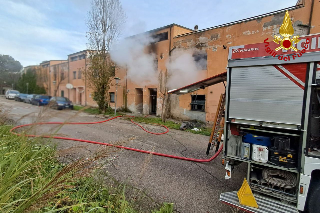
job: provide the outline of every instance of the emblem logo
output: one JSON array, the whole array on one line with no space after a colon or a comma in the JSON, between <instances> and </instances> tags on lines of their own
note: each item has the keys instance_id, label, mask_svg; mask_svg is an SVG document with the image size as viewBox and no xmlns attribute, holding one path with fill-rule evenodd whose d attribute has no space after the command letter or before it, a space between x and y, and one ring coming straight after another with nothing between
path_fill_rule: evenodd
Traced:
<instances>
[{"instance_id":1,"label":"emblem logo","mask_svg":"<svg viewBox=\"0 0 320 213\"><path fill-rule=\"evenodd\" d=\"M299 36L292 36L294 37L290 38L294 33L294 30L292 24L288 11L286 11L283 21L283 22L280 28L279 32L281 36L274 35L274 40L273 40L276 44L280 44L281 45L274 50L277 51L281 49L285 50L289 50L290 49L294 51L298 51L298 49L293 46L293 44L297 44L299 41ZM280 37L282 36L283 38Z\"/></svg>"}]
</instances>

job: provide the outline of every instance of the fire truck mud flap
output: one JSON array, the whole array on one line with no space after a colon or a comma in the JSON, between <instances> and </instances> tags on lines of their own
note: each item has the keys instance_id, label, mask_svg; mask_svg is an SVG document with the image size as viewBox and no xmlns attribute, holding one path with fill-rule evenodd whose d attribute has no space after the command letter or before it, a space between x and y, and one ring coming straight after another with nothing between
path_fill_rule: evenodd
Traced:
<instances>
[{"instance_id":1,"label":"fire truck mud flap","mask_svg":"<svg viewBox=\"0 0 320 213\"><path fill-rule=\"evenodd\" d=\"M221 194L220 197L220 201L221 201L236 208L243 210L247 212L258 213L298 213L297 207L286 204L280 202L276 200L273 200L269 198L266 198L262 196L255 194L254 195L256 200L259 207L259 208L250 207L239 204L239 200L237 195L237 191L232 191L234 192L226 192Z\"/></svg>"}]
</instances>

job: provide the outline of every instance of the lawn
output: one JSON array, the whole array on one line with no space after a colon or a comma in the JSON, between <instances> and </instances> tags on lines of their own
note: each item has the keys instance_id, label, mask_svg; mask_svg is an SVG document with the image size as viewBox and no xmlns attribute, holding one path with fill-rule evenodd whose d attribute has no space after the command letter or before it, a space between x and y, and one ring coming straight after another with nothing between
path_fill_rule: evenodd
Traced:
<instances>
[{"instance_id":1,"label":"lawn","mask_svg":"<svg viewBox=\"0 0 320 213\"><path fill-rule=\"evenodd\" d=\"M129 120L133 119L135 122L142 123L150 124L163 125L167 126L169 129L173 129L180 130L181 122L169 120L165 121L167 122L162 122L161 118L157 117L139 116L137 116L133 118L127 118L125 119ZM81 110L84 112L91 114L99 114L99 113L98 109L94 107L90 107L86 108L82 106L74 106L75 111L76 110ZM190 129L185 130L185 131L197 134L203 135L210 136L212 129L210 128L197 128L200 130L198 131ZM103 114L107 115L114 116L114 110L112 109L108 109L106 113ZM117 111L117 116L123 116L126 114L125 113Z\"/></svg>"}]
</instances>

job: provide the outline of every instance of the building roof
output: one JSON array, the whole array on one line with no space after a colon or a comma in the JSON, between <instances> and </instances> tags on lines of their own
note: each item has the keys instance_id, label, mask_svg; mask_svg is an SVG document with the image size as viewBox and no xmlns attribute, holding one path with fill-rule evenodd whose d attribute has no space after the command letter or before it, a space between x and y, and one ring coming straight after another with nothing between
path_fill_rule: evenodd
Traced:
<instances>
[{"instance_id":1,"label":"building roof","mask_svg":"<svg viewBox=\"0 0 320 213\"><path fill-rule=\"evenodd\" d=\"M177 38L193 34L195 34L203 32L210 30L219 28L226 27L237 24L254 20L273 15L285 12L288 10L288 11L297 9L305 6L301 4L297 4L297 5L290 7L278 10L260 15L236 21L227 23L225 24L219 25L212 27L207 28L200 30L182 34L175 36L175 38Z\"/></svg>"},{"instance_id":2,"label":"building roof","mask_svg":"<svg viewBox=\"0 0 320 213\"><path fill-rule=\"evenodd\" d=\"M43 61L39 64L41 65L42 64L50 63L52 61L64 61L62 63L69 61L67 60L49 60L47 61Z\"/></svg>"},{"instance_id":3,"label":"building roof","mask_svg":"<svg viewBox=\"0 0 320 213\"><path fill-rule=\"evenodd\" d=\"M203 89L209 86L220 83L226 81L227 76L227 72L225 72L220 74L219 74L202 80L180 88L168 91L169 94L184 94L188 93L201 89Z\"/></svg>"},{"instance_id":4,"label":"building roof","mask_svg":"<svg viewBox=\"0 0 320 213\"><path fill-rule=\"evenodd\" d=\"M141 35L146 34L148 34L163 30L164 29L169 28L175 26L183 28L188 30L193 31L192 29L185 27L184 26L173 23L162 27L161 27L151 30L138 34L127 37L125 38L130 38Z\"/></svg>"},{"instance_id":5,"label":"building roof","mask_svg":"<svg viewBox=\"0 0 320 213\"><path fill-rule=\"evenodd\" d=\"M84 50L74 53L69 54L68 56L75 55L81 53L89 51L87 50Z\"/></svg>"}]
</instances>

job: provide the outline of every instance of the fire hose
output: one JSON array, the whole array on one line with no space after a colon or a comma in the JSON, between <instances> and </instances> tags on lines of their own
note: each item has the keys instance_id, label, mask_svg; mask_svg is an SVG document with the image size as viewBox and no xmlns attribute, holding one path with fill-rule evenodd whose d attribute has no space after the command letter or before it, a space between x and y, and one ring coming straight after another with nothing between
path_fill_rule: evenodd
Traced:
<instances>
[{"instance_id":1,"label":"fire hose","mask_svg":"<svg viewBox=\"0 0 320 213\"><path fill-rule=\"evenodd\" d=\"M81 139L65 137L56 136L44 135L28 135L27 133L26 137L32 137L51 138L58 139L75 141L102 145L109 146L121 149L129 150L138 152L143 153L155 155L165 157L182 160L196 162L209 162L213 160L219 155L223 148L222 144L219 149L211 158L207 159L200 159L190 158L172 155L150 151L132 148L119 145L117 145L95 141ZM24 127L28 126L39 125L58 124L63 125L77 125L94 124L98 124L107 122L117 118L122 117L123 116L115 116L115 117L101 121L95 122L48 122L34 123L21 125L14 127L10 130L11 133L20 136L22 135L13 131L15 130ZM135 122L131 119L132 123L138 126L149 134L160 135L168 133L169 131L168 127L161 125L163 127L167 130L164 132L159 133L151 132L147 130L140 125ZM133 116L128 116L131 117L135 117Z\"/></svg>"}]
</instances>

